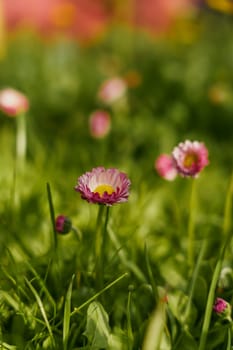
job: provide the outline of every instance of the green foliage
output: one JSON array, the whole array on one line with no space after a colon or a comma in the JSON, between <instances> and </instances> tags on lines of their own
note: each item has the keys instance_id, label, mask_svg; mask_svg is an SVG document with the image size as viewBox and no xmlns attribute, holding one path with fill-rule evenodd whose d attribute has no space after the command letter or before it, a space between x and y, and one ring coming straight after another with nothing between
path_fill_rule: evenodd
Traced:
<instances>
[{"instance_id":1,"label":"green foliage","mask_svg":"<svg viewBox=\"0 0 233 350\"><path fill-rule=\"evenodd\" d=\"M92 302L89 306L87 310L87 321L86 328L84 334L87 338L88 340L88 345L92 350L103 349L108 348L110 333L110 331L108 315L101 304L97 302Z\"/></svg>"}]
</instances>

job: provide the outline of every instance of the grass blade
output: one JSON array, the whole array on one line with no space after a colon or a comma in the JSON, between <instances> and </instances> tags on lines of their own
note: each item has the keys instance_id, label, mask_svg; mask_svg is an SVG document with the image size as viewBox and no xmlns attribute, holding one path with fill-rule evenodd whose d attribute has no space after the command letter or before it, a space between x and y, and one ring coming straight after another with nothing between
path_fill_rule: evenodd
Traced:
<instances>
[{"instance_id":1,"label":"grass blade","mask_svg":"<svg viewBox=\"0 0 233 350\"><path fill-rule=\"evenodd\" d=\"M42 301L39 295L35 289L29 281L25 278L26 283L30 289L36 300L40 310L45 323L49 333L52 346L55 347L55 341L54 339L52 330L49 323L45 309Z\"/></svg>"},{"instance_id":2,"label":"grass blade","mask_svg":"<svg viewBox=\"0 0 233 350\"><path fill-rule=\"evenodd\" d=\"M73 312L72 311L71 316L78 312L86 306L97 298L107 290L124 278L129 275L128 274L127 272L125 273L109 284L99 292L94 295L81 305L80 306L75 308Z\"/></svg>"},{"instance_id":3,"label":"grass blade","mask_svg":"<svg viewBox=\"0 0 233 350\"><path fill-rule=\"evenodd\" d=\"M142 350L159 350L162 336L165 327L166 315L166 306L164 302L160 302L152 315L151 319L148 326L146 334L144 340Z\"/></svg>"},{"instance_id":4,"label":"grass blade","mask_svg":"<svg viewBox=\"0 0 233 350\"><path fill-rule=\"evenodd\" d=\"M67 350L68 339L69 337L70 326L71 308L71 303L72 289L74 277L74 275L73 275L70 283L68 289L66 296L65 303L64 312L63 331L63 349L66 350Z\"/></svg>"},{"instance_id":5,"label":"grass blade","mask_svg":"<svg viewBox=\"0 0 233 350\"><path fill-rule=\"evenodd\" d=\"M50 215L53 231L53 238L54 246L56 249L57 245L57 237L55 221L55 214L54 207L53 203L51 190L50 185L48 182L46 186L47 188L47 193L49 205Z\"/></svg>"}]
</instances>

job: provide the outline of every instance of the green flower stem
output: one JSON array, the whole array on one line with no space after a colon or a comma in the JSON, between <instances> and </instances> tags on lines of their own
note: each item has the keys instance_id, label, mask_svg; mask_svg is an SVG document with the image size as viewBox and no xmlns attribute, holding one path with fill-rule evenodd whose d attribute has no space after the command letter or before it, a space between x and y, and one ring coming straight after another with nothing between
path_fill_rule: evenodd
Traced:
<instances>
[{"instance_id":1,"label":"green flower stem","mask_svg":"<svg viewBox=\"0 0 233 350\"><path fill-rule=\"evenodd\" d=\"M76 238L77 238L78 241L81 241L83 236L81 230L79 228L71 226L73 227L71 228L74 233Z\"/></svg>"},{"instance_id":2,"label":"green flower stem","mask_svg":"<svg viewBox=\"0 0 233 350\"><path fill-rule=\"evenodd\" d=\"M16 117L16 124L17 122L16 128L17 126L16 135L16 152L17 166L21 168L19 169L23 169L24 167L26 155L27 143L26 121L26 117L25 113L22 113Z\"/></svg>"},{"instance_id":3,"label":"green flower stem","mask_svg":"<svg viewBox=\"0 0 233 350\"><path fill-rule=\"evenodd\" d=\"M96 228L95 249L95 272L96 288L98 289L102 289L103 287L104 275L104 264L106 252L107 229L108 220L109 216L109 207L104 205L100 205L98 214L97 219ZM104 219L105 216L105 221Z\"/></svg>"},{"instance_id":4,"label":"green flower stem","mask_svg":"<svg viewBox=\"0 0 233 350\"><path fill-rule=\"evenodd\" d=\"M215 292L218 281L222 266L223 261L227 247L228 247L232 237L231 228L231 218L232 206L233 184L233 173L232 175L229 188L227 194L224 214L223 229L223 236L225 239L218 258L213 275L209 291L206 308L204 318L201 335L200 339L199 348L198 350L206 350L206 344L210 323L215 295Z\"/></svg>"},{"instance_id":5,"label":"green flower stem","mask_svg":"<svg viewBox=\"0 0 233 350\"><path fill-rule=\"evenodd\" d=\"M194 259L194 230L195 228L194 221L196 206L196 179L192 179L191 188L190 198L189 207L189 212L188 231L188 262L192 270Z\"/></svg>"},{"instance_id":6,"label":"green flower stem","mask_svg":"<svg viewBox=\"0 0 233 350\"><path fill-rule=\"evenodd\" d=\"M202 244L198 258L194 269L190 286L189 291L189 297L186 308L184 314L184 320L186 323L190 314L193 297L197 279L201 264L207 248L208 244L208 239L205 238L204 242Z\"/></svg>"},{"instance_id":7,"label":"green flower stem","mask_svg":"<svg viewBox=\"0 0 233 350\"><path fill-rule=\"evenodd\" d=\"M228 337L227 346L226 350L231 350L231 337L232 339L231 334L231 329L229 326L228 331Z\"/></svg>"}]
</instances>

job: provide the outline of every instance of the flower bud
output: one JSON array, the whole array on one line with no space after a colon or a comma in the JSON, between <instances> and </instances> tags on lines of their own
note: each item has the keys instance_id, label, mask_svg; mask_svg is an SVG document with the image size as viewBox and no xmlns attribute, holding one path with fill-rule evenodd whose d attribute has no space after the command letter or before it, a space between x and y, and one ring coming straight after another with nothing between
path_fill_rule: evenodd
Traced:
<instances>
[{"instance_id":1,"label":"flower bud","mask_svg":"<svg viewBox=\"0 0 233 350\"><path fill-rule=\"evenodd\" d=\"M63 215L60 215L56 217L55 223L56 231L61 234L66 234L70 232L72 228L72 223L71 219Z\"/></svg>"},{"instance_id":2,"label":"flower bud","mask_svg":"<svg viewBox=\"0 0 233 350\"><path fill-rule=\"evenodd\" d=\"M228 302L223 299L218 297L218 299L217 297L213 306L213 310L216 314L222 318L227 319L231 319L231 306Z\"/></svg>"}]
</instances>

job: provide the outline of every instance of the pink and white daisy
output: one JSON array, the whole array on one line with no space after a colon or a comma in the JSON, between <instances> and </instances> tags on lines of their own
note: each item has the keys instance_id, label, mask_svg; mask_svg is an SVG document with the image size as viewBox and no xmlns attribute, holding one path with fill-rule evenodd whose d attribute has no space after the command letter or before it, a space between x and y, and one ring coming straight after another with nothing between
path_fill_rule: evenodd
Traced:
<instances>
[{"instance_id":1,"label":"pink and white daisy","mask_svg":"<svg viewBox=\"0 0 233 350\"><path fill-rule=\"evenodd\" d=\"M173 157L170 155L165 154L161 154L155 161L155 163L154 165L157 172L161 177L169 181L173 181L176 178L177 174L177 170L174 163Z\"/></svg>"},{"instance_id":2,"label":"pink and white daisy","mask_svg":"<svg viewBox=\"0 0 233 350\"><path fill-rule=\"evenodd\" d=\"M9 116L14 117L15 117L21 113L23 113L27 111L29 107L29 103L28 100L26 96L20 92L14 89L10 88L6 88L0 91L0 109Z\"/></svg>"},{"instance_id":3,"label":"pink and white daisy","mask_svg":"<svg viewBox=\"0 0 233 350\"><path fill-rule=\"evenodd\" d=\"M208 151L204 143L196 141L192 141L187 140L183 143L181 143L176 147L175 147L172 153L175 165L179 174L183 176L187 176L196 177L201 172L203 168L209 164L208 155Z\"/></svg>"},{"instance_id":4,"label":"pink and white daisy","mask_svg":"<svg viewBox=\"0 0 233 350\"><path fill-rule=\"evenodd\" d=\"M95 138L102 138L106 136L109 133L111 125L111 121L109 113L105 111L101 110L97 110L91 114L89 121L89 126L91 135Z\"/></svg>"},{"instance_id":5,"label":"pink and white daisy","mask_svg":"<svg viewBox=\"0 0 233 350\"><path fill-rule=\"evenodd\" d=\"M127 86L126 81L119 77L114 77L103 82L98 92L98 98L103 102L108 104L112 104L113 103L125 95L127 88Z\"/></svg>"},{"instance_id":6,"label":"pink and white daisy","mask_svg":"<svg viewBox=\"0 0 233 350\"><path fill-rule=\"evenodd\" d=\"M77 185L75 186L75 190L81 194L81 197L91 203L96 203L108 205L110 206L117 203L122 203L128 201L129 192L129 188L131 183L126 174L114 168L106 169L103 167L97 167L79 177Z\"/></svg>"}]
</instances>

